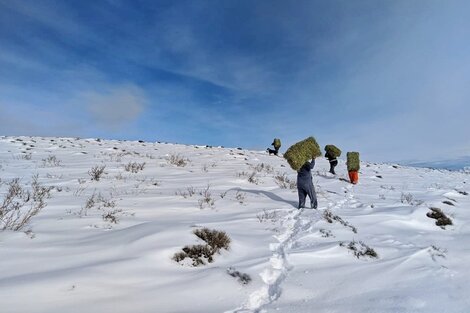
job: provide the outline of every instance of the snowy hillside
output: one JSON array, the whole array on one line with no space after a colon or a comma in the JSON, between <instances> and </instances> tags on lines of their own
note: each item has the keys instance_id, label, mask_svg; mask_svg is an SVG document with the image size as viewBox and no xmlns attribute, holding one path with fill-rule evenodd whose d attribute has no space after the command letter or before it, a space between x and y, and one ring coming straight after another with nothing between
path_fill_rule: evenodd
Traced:
<instances>
[{"instance_id":1,"label":"snowy hillside","mask_svg":"<svg viewBox=\"0 0 470 313\"><path fill-rule=\"evenodd\" d=\"M313 172L319 203L319 210L297 210L297 192L294 185L296 175L281 157L271 156L262 151L156 143L65 138L0 137L0 206L7 207L6 199L16 179L24 194L41 191L42 198L24 197L17 201L22 211L44 203L45 207L25 225L15 232L15 223L0 233L0 304L2 313L135 312L139 313L170 312L314 312L318 313L349 312L410 312L443 313L470 312L470 195L470 174L379 164L362 163L358 186L348 183L345 163L340 161L337 178L327 173L328 161L319 158ZM230 239L230 247L214 254L213 262L194 267L189 257L177 263L172 257L186 246L205 244L193 232L205 228L225 232ZM453 225L437 226L430 207L438 208L451 219Z\"/></svg>"}]
</instances>

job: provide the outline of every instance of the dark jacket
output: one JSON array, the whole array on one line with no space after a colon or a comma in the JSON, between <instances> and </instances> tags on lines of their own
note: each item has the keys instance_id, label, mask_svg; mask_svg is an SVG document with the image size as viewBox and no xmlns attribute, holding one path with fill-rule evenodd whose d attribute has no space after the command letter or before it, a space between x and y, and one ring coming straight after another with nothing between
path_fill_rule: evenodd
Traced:
<instances>
[{"instance_id":1,"label":"dark jacket","mask_svg":"<svg viewBox=\"0 0 470 313\"><path fill-rule=\"evenodd\" d=\"M332 156L327 152L325 155L325 156L329 161L331 163L335 161L337 162L337 158Z\"/></svg>"},{"instance_id":2,"label":"dark jacket","mask_svg":"<svg viewBox=\"0 0 470 313\"><path fill-rule=\"evenodd\" d=\"M313 169L315 164L315 159L310 162L307 161L298 171L297 178L297 186L300 187L306 188L308 186L313 185L312 178L311 170Z\"/></svg>"}]
</instances>

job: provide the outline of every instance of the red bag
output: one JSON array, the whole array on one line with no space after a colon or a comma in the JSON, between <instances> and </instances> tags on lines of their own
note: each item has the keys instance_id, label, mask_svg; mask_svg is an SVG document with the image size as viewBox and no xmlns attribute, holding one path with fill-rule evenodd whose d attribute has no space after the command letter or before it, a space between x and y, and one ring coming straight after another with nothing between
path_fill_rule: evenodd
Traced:
<instances>
[{"instance_id":1,"label":"red bag","mask_svg":"<svg viewBox=\"0 0 470 313\"><path fill-rule=\"evenodd\" d=\"M353 184L357 184L358 182L359 177L358 176L358 172L356 171L351 171L347 172L349 173L350 182Z\"/></svg>"}]
</instances>

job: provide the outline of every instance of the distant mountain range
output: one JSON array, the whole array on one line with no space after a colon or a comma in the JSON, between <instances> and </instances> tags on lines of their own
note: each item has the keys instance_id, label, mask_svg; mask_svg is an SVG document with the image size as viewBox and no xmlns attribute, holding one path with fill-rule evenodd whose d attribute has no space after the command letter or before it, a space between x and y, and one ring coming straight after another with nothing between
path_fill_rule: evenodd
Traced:
<instances>
[{"instance_id":1,"label":"distant mountain range","mask_svg":"<svg viewBox=\"0 0 470 313\"><path fill-rule=\"evenodd\" d=\"M400 164L417 167L422 167L440 169L444 169L456 171L461 170L465 170L470 172L470 156L466 156L468 157L463 157L455 159L442 160L436 161L409 161L399 162Z\"/></svg>"}]
</instances>

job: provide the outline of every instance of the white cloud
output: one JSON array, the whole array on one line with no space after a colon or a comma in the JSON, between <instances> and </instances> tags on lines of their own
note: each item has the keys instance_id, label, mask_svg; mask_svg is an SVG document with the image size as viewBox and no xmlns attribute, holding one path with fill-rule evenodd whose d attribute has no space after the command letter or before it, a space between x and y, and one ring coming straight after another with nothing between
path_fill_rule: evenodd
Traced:
<instances>
[{"instance_id":1,"label":"white cloud","mask_svg":"<svg viewBox=\"0 0 470 313\"><path fill-rule=\"evenodd\" d=\"M147 102L146 97L142 89L134 85L127 84L129 85L124 85L109 87L99 91L85 92L82 96L88 112L91 114L91 118L98 124L97 126L109 130L117 130L126 125L136 120L144 110Z\"/></svg>"}]
</instances>

